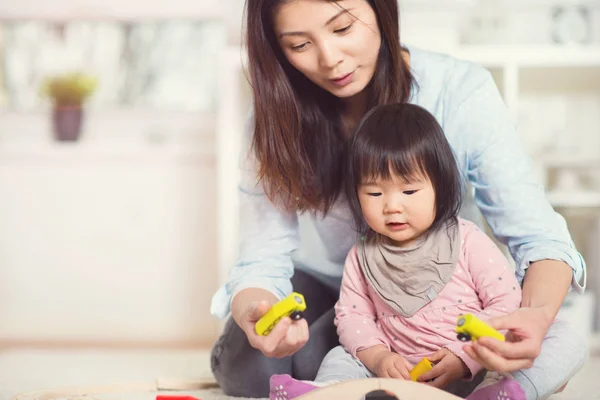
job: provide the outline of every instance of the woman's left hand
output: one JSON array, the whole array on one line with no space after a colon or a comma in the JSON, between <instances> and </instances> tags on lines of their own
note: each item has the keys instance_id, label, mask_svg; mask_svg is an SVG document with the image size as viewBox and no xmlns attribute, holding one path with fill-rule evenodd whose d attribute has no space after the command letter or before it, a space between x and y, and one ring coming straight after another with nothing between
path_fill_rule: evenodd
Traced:
<instances>
[{"instance_id":1,"label":"woman's left hand","mask_svg":"<svg viewBox=\"0 0 600 400\"><path fill-rule=\"evenodd\" d=\"M521 308L507 315L491 318L488 322L492 327L498 330L508 330L505 342L488 337L484 337L463 347L465 352L487 370L501 372L510 372L530 368L541 351L542 343L552 322L546 309L541 308Z\"/></svg>"}]
</instances>

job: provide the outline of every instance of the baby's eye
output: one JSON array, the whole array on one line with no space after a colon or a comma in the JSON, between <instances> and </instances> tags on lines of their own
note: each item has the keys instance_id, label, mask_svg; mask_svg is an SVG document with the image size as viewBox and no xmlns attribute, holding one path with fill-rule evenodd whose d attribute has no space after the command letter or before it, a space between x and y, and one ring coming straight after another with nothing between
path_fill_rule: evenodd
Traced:
<instances>
[{"instance_id":1,"label":"baby's eye","mask_svg":"<svg viewBox=\"0 0 600 400\"><path fill-rule=\"evenodd\" d=\"M381 196L381 193L379 192L371 192L367 194L370 196L376 197Z\"/></svg>"},{"instance_id":2,"label":"baby's eye","mask_svg":"<svg viewBox=\"0 0 600 400\"><path fill-rule=\"evenodd\" d=\"M407 195L411 195L417 192L417 190L409 190L402 192Z\"/></svg>"}]
</instances>

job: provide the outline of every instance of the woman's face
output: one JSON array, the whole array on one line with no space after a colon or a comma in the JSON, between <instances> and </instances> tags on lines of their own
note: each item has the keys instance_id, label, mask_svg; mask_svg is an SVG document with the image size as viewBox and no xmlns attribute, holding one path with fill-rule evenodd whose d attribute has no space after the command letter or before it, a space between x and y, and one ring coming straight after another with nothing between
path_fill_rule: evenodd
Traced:
<instances>
[{"instance_id":1,"label":"woman's face","mask_svg":"<svg viewBox=\"0 0 600 400\"><path fill-rule=\"evenodd\" d=\"M374 74L381 42L381 38L375 13L366 0L340 0L336 2L329 0L293 0L285 3L276 10L274 17L275 33L284 54L291 64L315 84L340 98L349 98L359 93L367 86Z\"/></svg>"}]
</instances>

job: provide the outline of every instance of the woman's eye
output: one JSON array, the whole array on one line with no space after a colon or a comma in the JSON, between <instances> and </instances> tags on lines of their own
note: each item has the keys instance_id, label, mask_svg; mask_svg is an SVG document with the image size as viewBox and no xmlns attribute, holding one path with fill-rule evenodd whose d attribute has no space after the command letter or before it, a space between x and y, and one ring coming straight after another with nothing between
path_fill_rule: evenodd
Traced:
<instances>
[{"instance_id":1,"label":"woman's eye","mask_svg":"<svg viewBox=\"0 0 600 400\"><path fill-rule=\"evenodd\" d=\"M302 44L295 46L292 47L292 50L295 51L301 51L305 50L308 45L307 43L302 43Z\"/></svg>"},{"instance_id":2,"label":"woman's eye","mask_svg":"<svg viewBox=\"0 0 600 400\"><path fill-rule=\"evenodd\" d=\"M348 32L351 28L353 24L349 24L349 25L345 27L334 31L334 33L341 34Z\"/></svg>"},{"instance_id":3,"label":"woman's eye","mask_svg":"<svg viewBox=\"0 0 600 400\"><path fill-rule=\"evenodd\" d=\"M407 195L411 195L417 192L417 190L409 190L402 192Z\"/></svg>"},{"instance_id":4,"label":"woman's eye","mask_svg":"<svg viewBox=\"0 0 600 400\"><path fill-rule=\"evenodd\" d=\"M367 194L370 196L375 197L381 196L381 193L379 192L372 192Z\"/></svg>"}]
</instances>

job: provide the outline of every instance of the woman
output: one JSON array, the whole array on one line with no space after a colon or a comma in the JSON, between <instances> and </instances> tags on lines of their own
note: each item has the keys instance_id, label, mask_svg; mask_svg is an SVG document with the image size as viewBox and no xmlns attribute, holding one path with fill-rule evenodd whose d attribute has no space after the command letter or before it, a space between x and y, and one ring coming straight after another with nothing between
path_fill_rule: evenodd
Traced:
<instances>
[{"instance_id":1,"label":"woman","mask_svg":"<svg viewBox=\"0 0 600 400\"><path fill-rule=\"evenodd\" d=\"M364 114L375 105L408 102L425 107L439 121L457 157L463 178L473 186L476 202L496 237L507 245L516 263L516 276L523 286L523 301L519 310L491 322L498 328L510 329L516 342L500 344L483 340L474 346L466 346L465 351L489 370L520 371L536 383L524 389L531 399L559 389L582 365L588 348L564 324L552 322L571 285L581 293L585 284L585 264L573 245L564 220L554 212L545 197L543 189L534 179L527 159L490 74L481 67L445 56L400 46L397 2L393 0L248 0L247 5L247 42L254 111L246 131L252 148L245 154L241 186L241 253L226 283L214 296L211 312L222 319L232 313L224 332L213 349L211 362L214 374L227 395L268 397L270 375L287 373L298 379L313 379L325 354L338 344L332 308L337 299L345 255L357 239L346 202L340 194L344 179L342 168L346 138ZM282 320L267 337L255 335L253 324L277 301L293 289L304 294L308 307L304 321ZM548 364L553 356L564 369L543 379L538 366ZM466 203L462 215L471 211Z\"/></svg>"}]
</instances>

